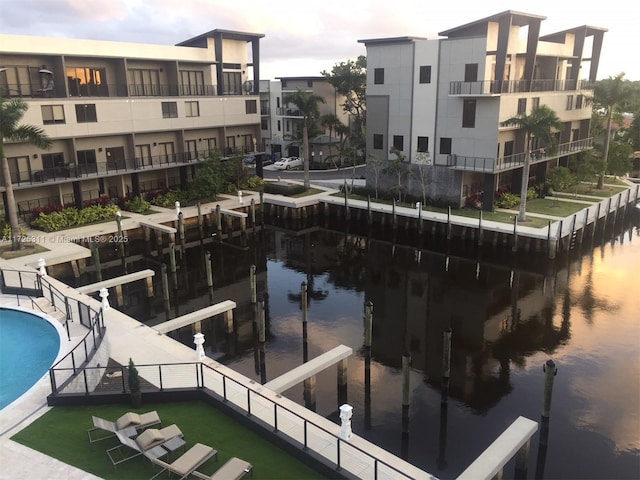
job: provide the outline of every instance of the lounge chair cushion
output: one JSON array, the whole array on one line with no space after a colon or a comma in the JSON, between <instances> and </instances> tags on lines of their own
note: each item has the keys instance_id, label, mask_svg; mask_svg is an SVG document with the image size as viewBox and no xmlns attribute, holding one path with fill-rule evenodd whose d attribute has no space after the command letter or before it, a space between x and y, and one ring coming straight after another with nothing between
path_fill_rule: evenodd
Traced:
<instances>
[{"instance_id":1,"label":"lounge chair cushion","mask_svg":"<svg viewBox=\"0 0 640 480\"><path fill-rule=\"evenodd\" d=\"M136 442L142 450L146 450L157 444L161 443L165 441L165 436L157 429L147 429L136 438Z\"/></svg>"},{"instance_id":2,"label":"lounge chair cushion","mask_svg":"<svg viewBox=\"0 0 640 480\"><path fill-rule=\"evenodd\" d=\"M139 414L133 412L129 412L121 416L116 422L116 429L121 430L134 425L138 425L141 423Z\"/></svg>"},{"instance_id":3,"label":"lounge chair cushion","mask_svg":"<svg viewBox=\"0 0 640 480\"><path fill-rule=\"evenodd\" d=\"M203 444L197 443L170 465L170 470L182 476L188 475L190 473L198 466L203 463L204 460L214 452L214 449Z\"/></svg>"}]
</instances>

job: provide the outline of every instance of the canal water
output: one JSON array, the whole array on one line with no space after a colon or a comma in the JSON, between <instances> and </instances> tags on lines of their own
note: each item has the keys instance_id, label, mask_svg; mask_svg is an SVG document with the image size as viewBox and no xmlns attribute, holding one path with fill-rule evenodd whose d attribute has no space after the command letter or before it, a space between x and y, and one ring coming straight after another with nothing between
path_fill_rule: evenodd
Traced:
<instances>
[{"instance_id":1,"label":"canal water","mask_svg":"<svg viewBox=\"0 0 640 480\"><path fill-rule=\"evenodd\" d=\"M422 249L371 236L316 227L296 230L273 226L249 235L248 241L189 241L174 276L168 275L172 284L170 312L163 310L161 283L156 275L155 299L146 299L143 286L127 286L125 312L151 325L225 299L236 301L235 332L227 334L221 319L203 322L206 353L258 382L269 381L305 361L344 343L355 351L348 363L347 402L354 407L352 431L440 478L455 478L520 415L540 422L543 408L545 364L550 359L556 364L548 431L532 437L527 478L562 479L640 479L640 232L630 224L550 265L529 262L525 253L500 261ZM315 411L334 419L340 402L335 367L317 375ZM258 354L250 293L249 270L255 264L258 292L266 304L267 334L263 364ZM442 402L442 332L452 329L450 384L446 402ZM154 255L135 253L150 247L131 242L128 270L159 267ZM411 354L409 415L403 430L402 353ZM372 355L369 362L364 345L364 305L373 302ZM303 338L301 283L308 284L308 314L306 343ZM205 252L211 252L214 286L212 291L206 286ZM306 404L301 384L284 393L295 402ZM188 327L172 335L193 348L192 331ZM106 260L105 278L118 274L117 263ZM504 478L514 477L513 460L505 467ZM85 276L79 283L95 281Z\"/></svg>"}]
</instances>

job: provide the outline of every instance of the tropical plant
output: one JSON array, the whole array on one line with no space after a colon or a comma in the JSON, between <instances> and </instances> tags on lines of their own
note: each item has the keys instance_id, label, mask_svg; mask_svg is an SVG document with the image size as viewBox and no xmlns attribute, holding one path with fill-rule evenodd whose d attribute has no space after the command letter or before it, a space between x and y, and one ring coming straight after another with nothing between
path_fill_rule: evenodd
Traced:
<instances>
[{"instance_id":1,"label":"tropical plant","mask_svg":"<svg viewBox=\"0 0 640 480\"><path fill-rule=\"evenodd\" d=\"M134 198L129 200L125 201L123 206L125 210L130 211L135 213L139 213L143 214L147 212L151 209L151 204L140 196L135 196Z\"/></svg>"},{"instance_id":2,"label":"tropical plant","mask_svg":"<svg viewBox=\"0 0 640 480\"><path fill-rule=\"evenodd\" d=\"M8 160L5 156L5 140L17 142L27 142L45 150L51 146L51 140L41 128L31 125L18 125L29 107L27 103L21 99L10 99L0 98L0 156L2 163L2 174L5 186L8 218L11 228L12 250L20 250L21 246L18 219L15 199Z\"/></svg>"},{"instance_id":3,"label":"tropical plant","mask_svg":"<svg viewBox=\"0 0 640 480\"><path fill-rule=\"evenodd\" d=\"M131 357L128 366L128 384L133 406L136 408L139 408L141 403L141 385L138 371Z\"/></svg>"},{"instance_id":4,"label":"tropical plant","mask_svg":"<svg viewBox=\"0 0 640 480\"><path fill-rule=\"evenodd\" d=\"M557 192L564 191L569 189L578 183L575 175L571 173L567 167L556 167L549 172L547 176L547 182L554 192L556 199L556 203L558 197Z\"/></svg>"},{"instance_id":5,"label":"tropical plant","mask_svg":"<svg viewBox=\"0 0 640 480\"><path fill-rule=\"evenodd\" d=\"M330 72L322 71L321 73L336 90L336 92L344 97L343 110L353 118L353 122L351 130L351 135L352 145L357 149L364 151L366 144L365 134L366 116L366 76L367 60L366 56L361 55L355 61L351 60L335 64Z\"/></svg>"},{"instance_id":6,"label":"tropical plant","mask_svg":"<svg viewBox=\"0 0 640 480\"><path fill-rule=\"evenodd\" d=\"M552 151L556 146L557 142L554 132L562 130L563 124L554 111L545 105L540 105L532 110L530 114L522 113L508 119L502 122L502 126L511 126L523 131L525 136L525 140L524 144L525 152L524 163L522 173L522 181L520 199L520 204L518 220L521 222L526 222L526 206L531 154L531 142L534 137L543 145Z\"/></svg>"},{"instance_id":7,"label":"tropical plant","mask_svg":"<svg viewBox=\"0 0 640 480\"><path fill-rule=\"evenodd\" d=\"M591 100L596 108L602 111L606 117L606 124L604 132L605 136L603 150L603 165L598 179L597 188L601 190L604 186L604 178L607 168L612 131L612 121L615 114L623 112L626 105L628 105L629 97L632 90L629 82L624 79L625 74L622 72L613 77L601 80L595 83L593 96Z\"/></svg>"},{"instance_id":8,"label":"tropical plant","mask_svg":"<svg viewBox=\"0 0 640 480\"><path fill-rule=\"evenodd\" d=\"M405 188L403 182L405 175L406 177L407 171L404 165L406 158L402 151L395 147L390 148L390 154L395 155L395 159L390 159L384 170L384 173L395 175L397 183L393 189L398 196L398 201L403 201L403 195Z\"/></svg>"},{"instance_id":9,"label":"tropical plant","mask_svg":"<svg viewBox=\"0 0 640 480\"><path fill-rule=\"evenodd\" d=\"M325 103L324 97L299 89L296 92L286 95L283 100L285 104L290 104L294 105L300 110L302 117L302 138L303 150L304 172L304 186L307 191L310 187L309 160L310 159L309 142L309 131L314 127L316 122L319 118L319 103Z\"/></svg>"}]
</instances>

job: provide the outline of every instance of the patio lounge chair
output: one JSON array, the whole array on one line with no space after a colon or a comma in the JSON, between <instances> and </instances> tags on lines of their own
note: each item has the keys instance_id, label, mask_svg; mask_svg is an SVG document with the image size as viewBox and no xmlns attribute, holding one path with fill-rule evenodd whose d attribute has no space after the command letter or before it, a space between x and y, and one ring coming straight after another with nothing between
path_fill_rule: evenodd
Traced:
<instances>
[{"instance_id":1,"label":"patio lounge chair","mask_svg":"<svg viewBox=\"0 0 640 480\"><path fill-rule=\"evenodd\" d=\"M217 456L217 450L203 444L197 443L171 463L167 463L145 452L144 455L151 460L151 462L161 467L161 470L150 479L154 479L166 471L178 475L179 479L185 479L195 471L199 467L212 458Z\"/></svg>"},{"instance_id":2,"label":"patio lounge chair","mask_svg":"<svg viewBox=\"0 0 640 480\"><path fill-rule=\"evenodd\" d=\"M87 430L90 444L104 439L113 437L119 431L127 430L128 436L135 436L139 430L152 426L161 425L161 421L156 411L153 411L140 414L133 412L129 412L121 416L114 422L94 416L92 417L94 427ZM105 432L109 432L109 434L95 434L100 431Z\"/></svg>"},{"instance_id":3,"label":"patio lounge chair","mask_svg":"<svg viewBox=\"0 0 640 480\"><path fill-rule=\"evenodd\" d=\"M106 452L114 468L121 463L144 454L148 458L159 458L164 456L180 447L185 445L183 433L175 424L161 429L148 429L143 432L134 439L127 436L119 432L115 432L121 444L106 451Z\"/></svg>"},{"instance_id":4,"label":"patio lounge chair","mask_svg":"<svg viewBox=\"0 0 640 480\"><path fill-rule=\"evenodd\" d=\"M211 475L206 475L195 470L191 475L203 480L238 480L248 473L252 471L253 465L236 457L232 457L219 468Z\"/></svg>"}]
</instances>

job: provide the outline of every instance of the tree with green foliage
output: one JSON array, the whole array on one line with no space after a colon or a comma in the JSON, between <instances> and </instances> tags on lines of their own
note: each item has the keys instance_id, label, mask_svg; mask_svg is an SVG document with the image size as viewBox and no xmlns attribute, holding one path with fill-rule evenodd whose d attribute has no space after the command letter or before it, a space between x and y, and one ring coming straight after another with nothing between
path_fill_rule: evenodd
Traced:
<instances>
[{"instance_id":1,"label":"tree with green foliage","mask_svg":"<svg viewBox=\"0 0 640 480\"><path fill-rule=\"evenodd\" d=\"M610 143L607 167L607 171L615 176L623 176L631 171L633 163L632 159L633 151L632 145L628 143L614 140Z\"/></svg>"},{"instance_id":2,"label":"tree with green foliage","mask_svg":"<svg viewBox=\"0 0 640 480\"><path fill-rule=\"evenodd\" d=\"M197 165L197 174L189 186L188 195L190 199L203 199L215 197L219 194L225 191L226 184L231 175L232 171L233 162L222 160L218 151L211 151L208 158Z\"/></svg>"},{"instance_id":3,"label":"tree with green foliage","mask_svg":"<svg viewBox=\"0 0 640 480\"><path fill-rule=\"evenodd\" d=\"M402 151L395 147L390 148L390 154L395 155L395 158L389 160L384 170L384 174L390 174L395 175L397 182L395 187L393 188L394 192L398 194L399 201L403 201L405 187L403 181L407 173L404 164L406 160L406 155L404 155Z\"/></svg>"},{"instance_id":4,"label":"tree with green foliage","mask_svg":"<svg viewBox=\"0 0 640 480\"><path fill-rule=\"evenodd\" d=\"M589 182L593 183L602 167L602 161L600 156L593 150L586 150L569 156L568 167L571 173L575 175L577 183L584 182Z\"/></svg>"},{"instance_id":5,"label":"tree with green foliage","mask_svg":"<svg viewBox=\"0 0 640 480\"><path fill-rule=\"evenodd\" d=\"M361 55L355 60L350 60L336 64L332 68L331 72L323 71L321 73L345 100L342 105L344 112L352 116L354 122L351 126L352 144L356 149L360 149L364 152L366 141L365 133L366 119L366 75L367 61L366 56Z\"/></svg>"},{"instance_id":6,"label":"tree with green foliage","mask_svg":"<svg viewBox=\"0 0 640 480\"><path fill-rule=\"evenodd\" d=\"M632 89L629 81L624 79L625 73L620 73L614 77L610 77L596 82L594 86L594 91L592 99L595 108L603 113L606 118L606 123L604 133L603 160L603 167L600 173L597 184L598 189L604 188L604 177L607 170L607 165L609 158L609 152L612 134L612 126L614 114L624 112L626 108L630 106Z\"/></svg>"},{"instance_id":7,"label":"tree with green foliage","mask_svg":"<svg viewBox=\"0 0 640 480\"><path fill-rule=\"evenodd\" d=\"M2 163L2 173L6 195L8 220L11 228L12 250L18 250L23 248L20 238L20 231L10 170L8 160L5 156L5 141L20 142L27 142L41 149L48 149L51 144L51 140L41 128L31 125L18 125L29 107L27 103L21 99L13 99L9 100L0 97L0 156Z\"/></svg>"},{"instance_id":8,"label":"tree with green foliage","mask_svg":"<svg viewBox=\"0 0 640 480\"><path fill-rule=\"evenodd\" d=\"M576 177L567 167L557 167L548 172L547 178L547 182L552 189L555 195L556 203L558 198L558 192L567 190L578 183Z\"/></svg>"},{"instance_id":9,"label":"tree with green foliage","mask_svg":"<svg viewBox=\"0 0 640 480\"><path fill-rule=\"evenodd\" d=\"M519 114L502 122L502 126L511 126L523 131L525 136L525 151L520 199L520 206L518 219L521 223L526 221L526 204L529 176L531 152L531 142L534 137L543 145L551 151L556 147L557 141L553 131L562 130L563 124L553 110L545 105L541 105L533 109L529 115L525 113Z\"/></svg>"},{"instance_id":10,"label":"tree with green foliage","mask_svg":"<svg viewBox=\"0 0 640 480\"><path fill-rule=\"evenodd\" d=\"M319 119L319 103L325 103L324 97L299 89L296 92L286 95L283 100L285 104L290 104L294 105L299 109L302 116L302 134L303 154L304 176L304 185L306 190L309 190L310 186L309 161L310 160L309 139L309 133Z\"/></svg>"}]
</instances>

